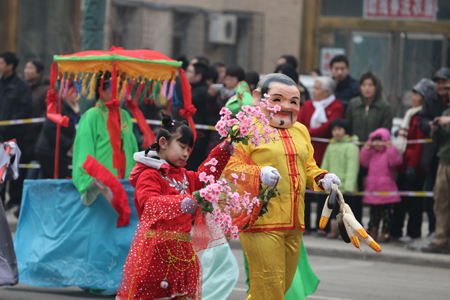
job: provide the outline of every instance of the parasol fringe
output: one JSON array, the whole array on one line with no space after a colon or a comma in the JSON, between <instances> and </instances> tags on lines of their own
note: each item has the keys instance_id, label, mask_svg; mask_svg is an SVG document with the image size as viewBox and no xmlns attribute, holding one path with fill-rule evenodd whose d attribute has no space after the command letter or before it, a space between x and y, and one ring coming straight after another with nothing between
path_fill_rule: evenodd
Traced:
<instances>
[{"instance_id":1,"label":"parasol fringe","mask_svg":"<svg viewBox=\"0 0 450 300\"><path fill-rule=\"evenodd\" d=\"M160 95L161 93L161 96L167 97L167 85L168 85L166 80L164 80L162 86L161 91Z\"/></svg>"},{"instance_id":2,"label":"parasol fringe","mask_svg":"<svg viewBox=\"0 0 450 300\"><path fill-rule=\"evenodd\" d=\"M127 87L127 80L125 79L126 80L121 80L120 83L122 83L121 86L119 85L120 89L120 92L118 100L121 100L123 97L125 91ZM118 80L118 85L119 83L119 82Z\"/></svg>"},{"instance_id":3,"label":"parasol fringe","mask_svg":"<svg viewBox=\"0 0 450 300\"><path fill-rule=\"evenodd\" d=\"M94 99L95 97L96 77L96 73L93 73L90 80L89 93L87 99Z\"/></svg>"},{"instance_id":4,"label":"parasol fringe","mask_svg":"<svg viewBox=\"0 0 450 300\"><path fill-rule=\"evenodd\" d=\"M132 90L131 88L130 92L131 90L130 95L131 100L133 100L135 97L136 92L140 84L141 83L137 81L139 80L133 80L132 83Z\"/></svg>"},{"instance_id":5,"label":"parasol fringe","mask_svg":"<svg viewBox=\"0 0 450 300\"><path fill-rule=\"evenodd\" d=\"M142 93L141 94L139 99L139 103L142 103L144 101L145 104L148 104L147 95L148 97L148 91L151 84L151 83L148 79L145 86L145 87Z\"/></svg>"},{"instance_id":6,"label":"parasol fringe","mask_svg":"<svg viewBox=\"0 0 450 300\"><path fill-rule=\"evenodd\" d=\"M81 93L82 95L86 95L87 89L87 83L89 74L87 73L85 73L82 79L82 89Z\"/></svg>"},{"instance_id":7,"label":"parasol fringe","mask_svg":"<svg viewBox=\"0 0 450 300\"><path fill-rule=\"evenodd\" d=\"M172 79L170 82L170 84L167 98L169 102L170 100L171 102L174 93L175 83Z\"/></svg>"},{"instance_id":8,"label":"parasol fringe","mask_svg":"<svg viewBox=\"0 0 450 300\"><path fill-rule=\"evenodd\" d=\"M142 91L145 86L145 83L143 79L139 84L137 89L135 93L135 95L132 101L136 103L138 103L139 99L139 97Z\"/></svg>"},{"instance_id":9,"label":"parasol fringe","mask_svg":"<svg viewBox=\"0 0 450 300\"><path fill-rule=\"evenodd\" d=\"M178 105L183 103L180 101L176 92L176 83L175 83L172 91L173 95L172 102L173 105Z\"/></svg>"}]
</instances>

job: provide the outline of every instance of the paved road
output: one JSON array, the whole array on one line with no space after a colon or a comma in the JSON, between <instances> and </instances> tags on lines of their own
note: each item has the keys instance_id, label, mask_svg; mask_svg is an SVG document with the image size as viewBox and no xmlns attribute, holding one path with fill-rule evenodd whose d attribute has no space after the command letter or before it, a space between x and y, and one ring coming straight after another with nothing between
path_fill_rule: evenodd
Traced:
<instances>
[{"instance_id":1,"label":"paved road","mask_svg":"<svg viewBox=\"0 0 450 300\"><path fill-rule=\"evenodd\" d=\"M450 299L450 269L419 266L339 258L332 258L321 256L310 256L310 265L321 280L319 287L315 294L307 297L307 300L377 300L381 299L398 300L402 299L415 300L439 300ZM0 300L65 300L88 299L113 299L88 294L76 287L44 289L19 284L13 287L0 287ZM244 300L246 295L245 274L242 267L239 281L228 300ZM240 266L243 266L241 249L232 249L238 260Z\"/></svg>"}]
</instances>

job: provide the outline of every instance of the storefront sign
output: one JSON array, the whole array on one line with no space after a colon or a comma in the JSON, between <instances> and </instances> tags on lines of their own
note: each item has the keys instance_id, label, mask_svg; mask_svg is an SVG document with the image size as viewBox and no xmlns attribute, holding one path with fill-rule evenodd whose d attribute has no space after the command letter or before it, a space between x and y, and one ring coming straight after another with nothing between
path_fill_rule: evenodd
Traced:
<instances>
[{"instance_id":1,"label":"storefront sign","mask_svg":"<svg viewBox=\"0 0 450 300\"><path fill-rule=\"evenodd\" d=\"M344 55L345 53L345 49L341 48L332 48L324 47L321 49L320 68L322 75L327 76L331 76L330 63L333 57L337 56L338 55Z\"/></svg>"},{"instance_id":2,"label":"storefront sign","mask_svg":"<svg viewBox=\"0 0 450 300\"><path fill-rule=\"evenodd\" d=\"M437 0L364 0L363 15L365 19L382 19L403 20L436 21Z\"/></svg>"}]
</instances>

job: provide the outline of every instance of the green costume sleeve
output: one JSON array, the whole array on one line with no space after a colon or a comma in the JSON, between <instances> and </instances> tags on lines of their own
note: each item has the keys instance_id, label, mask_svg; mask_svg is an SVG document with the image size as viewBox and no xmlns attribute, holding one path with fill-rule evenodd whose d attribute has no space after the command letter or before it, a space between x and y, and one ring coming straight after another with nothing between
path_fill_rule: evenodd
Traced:
<instances>
[{"instance_id":1,"label":"green costume sleeve","mask_svg":"<svg viewBox=\"0 0 450 300\"><path fill-rule=\"evenodd\" d=\"M88 154L90 154L94 157L96 157L96 149L95 144L96 138L96 128L93 122L93 114L85 113L80 120L78 126L74 143L72 167L73 166L72 172L73 182L75 186L81 195L85 194L91 184L93 178L86 173L82 166L85 161ZM96 188L91 191L94 192L98 191L97 195L101 192ZM93 202L90 203L83 201L84 204L89 205Z\"/></svg>"},{"instance_id":2,"label":"green costume sleeve","mask_svg":"<svg viewBox=\"0 0 450 300\"><path fill-rule=\"evenodd\" d=\"M252 96L249 89L248 85L245 81L241 81L238 85L236 89L236 95L231 98L225 105L226 109L227 108L235 115L241 111L241 107L244 106L253 106L252 103Z\"/></svg>"},{"instance_id":3,"label":"green costume sleeve","mask_svg":"<svg viewBox=\"0 0 450 300\"><path fill-rule=\"evenodd\" d=\"M97 100L96 106L88 110L81 118L77 131L74 144L73 165L72 175L74 184L81 196L82 202L86 205L91 205L100 193L92 177L88 175L82 166L85 161L88 154L95 158L101 164L107 168L113 175L117 177L117 170L113 168L112 153L107 125L107 116L108 110L104 104ZM128 112L121 109L121 138L123 142L123 149L126 161L124 179L128 178L135 163L133 159L133 154L138 151L138 146L132 128L131 118Z\"/></svg>"}]
</instances>

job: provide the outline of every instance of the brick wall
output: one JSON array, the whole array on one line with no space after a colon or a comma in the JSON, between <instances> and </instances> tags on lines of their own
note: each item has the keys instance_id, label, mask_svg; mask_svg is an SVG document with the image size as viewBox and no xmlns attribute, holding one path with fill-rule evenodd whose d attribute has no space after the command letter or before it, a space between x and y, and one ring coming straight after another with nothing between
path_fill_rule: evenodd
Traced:
<instances>
[{"instance_id":1,"label":"brick wall","mask_svg":"<svg viewBox=\"0 0 450 300\"><path fill-rule=\"evenodd\" d=\"M244 13L247 17L251 16L248 22L247 45L243 45L248 54L240 60L247 62L246 71L256 71L262 73L272 72L275 67L278 57L284 54L291 54L298 57L301 39L301 20L303 0L193 0L134 0L130 3L142 3L138 9L141 14L142 26L140 41L143 47L148 47L171 56L172 42L172 26L174 21L174 9L186 8L194 14L186 30L190 37L186 44L185 54L190 58L195 55L204 55L210 58L211 62L225 60L226 47L207 44L206 27L207 14L211 12ZM107 18L108 22L107 26L115 26L113 18ZM109 0L109 5L117 5L117 1ZM105 44L112 41L109 39L105 39ZM109 48L110 44L104 47ZM127 2L122 0L121 3Z\"/></svg>"}]
</instances>

